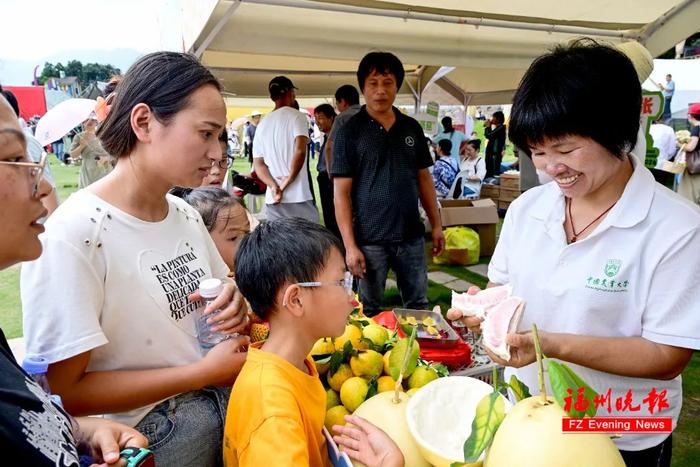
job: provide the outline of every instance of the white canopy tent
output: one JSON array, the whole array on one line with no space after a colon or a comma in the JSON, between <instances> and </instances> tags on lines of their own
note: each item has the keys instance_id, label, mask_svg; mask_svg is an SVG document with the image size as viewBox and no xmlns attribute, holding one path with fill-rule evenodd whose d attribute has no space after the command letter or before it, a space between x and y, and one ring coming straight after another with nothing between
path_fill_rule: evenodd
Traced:
<instances>
[{"instance_id":1,"label":"white canopy tent","mask_svg":"<svg viewBox=\"0 0 700 467\"><path fill-rule=\"evenodd\" d=\"M356 83L355 72L359 59L370 50L386 50L395 53L405 64L407 79L399 94L419 100L426 86L433 82L454 99L453 103L477 105L508 102L522 75L533 59L555 44L583 36L614 43L636 40L644 44L655 57L698 30L700 14L700 0L640 0L633 2L602 0L569 1L551 0L514 0L488 3L477 0L348 0L182 0L183 48L193 52L222 79L227 91L241 97L267 97L267 84L272 75L288 75L300 89L299 96L330 97L341 83ZM444 65L452 68L436 81L431 79Z\"/></svg>"}]
</instances>

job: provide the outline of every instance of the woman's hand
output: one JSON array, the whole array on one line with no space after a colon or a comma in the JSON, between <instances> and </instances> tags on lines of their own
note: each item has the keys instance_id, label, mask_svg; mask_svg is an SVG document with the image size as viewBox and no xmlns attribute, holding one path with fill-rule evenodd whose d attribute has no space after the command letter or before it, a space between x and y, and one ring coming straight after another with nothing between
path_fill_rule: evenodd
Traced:
<instances>
[{"instance_id":1,"label":"woman's hand","mask_svg":"<svg viewBox=\"0 0 700 467\"><path fill-rule=\"evenodd\" d=\"M486 349L487 353L492 360L499 365L520 368L536 361L536 353L532 331L526 331L519 333L509 333L506 338L506 342L510 347L510 360L506 361L492 353L490 350ZM549 340L550 334L542 330L538 330L538 335L543 351L546 345L545 341Z\"/></svg>"},{"instance_id":2,"label":"woman's hand","mask_svg":"<svg viewBox=\"0 0 700 467\"><path fill-rule=\"evenodd\" d=\"M458 319L467 326L470 331L477 334L481 334L481 324L483 321L483 319L473 316L464 316L461 310L450 308L447 312L446 316L449 320L453 321ZM476 286L472 286L467 290L467 294L471 295L475 295L482 290Z\"/></svg>"},{"instance_id":3,"label":"woman's hand","mask_svg":"<svg viewBox=\"0 0 700 467\"><path fill-rule=\"evenodd\" d=\"M239 336L227 339L214 346L202 359L195 364L198 368L201 379L199 387L211 385L220 386L231 386L240 370L245 362L246 353L245 352L250 342L249 336Z\"/></svg>"},{"instance_id":4,"label":"woman's hand","mask_svg":"<svg viewBox=\"0 0 700 467\"><path fill-rule=\"evenodd\" d=\"M333 431L339 434L333 438L342 449L351 459L360 462L369 467L404 467L404 458L398 447L386 433L372 424L357 416L350 415L345 417L346 422L355 426L347 425L343 426L335 425Z\"/></svg>"},{"instance_id":5,"label":"woman's hand","mask_svg":"<svg viewBox=\"0 0 700 467\"><path fill-rule=\"evenodd\" d=\"M121 450L128 447L143 448L147 447L148 443L147 439L135 429L106 419L91 417L80 417L76 419L78 426L78 432L76 435L76 443L86 443L90 450L90 454L98 464L92 465L104 466L117 464Z\"/></svg>"},{"instance_id":6,"label":"woman's hand","mask_svg":"<svg viewBox=\"0 0 700 467\"><path fill-rule=\"evenodd\" d=\"M234 284L230 283L224 283L223 290L215 300L210 303L204 311L205 316L216 310L221 310L214 316L210 317L206 322L212 326L212 331L221 332L225 334L241 333L246 329L249 320L248 315L248 306L243 296ZM188 297L190 302L202 299L201 295L198 290Z\"/></svg>"}]
</instances>

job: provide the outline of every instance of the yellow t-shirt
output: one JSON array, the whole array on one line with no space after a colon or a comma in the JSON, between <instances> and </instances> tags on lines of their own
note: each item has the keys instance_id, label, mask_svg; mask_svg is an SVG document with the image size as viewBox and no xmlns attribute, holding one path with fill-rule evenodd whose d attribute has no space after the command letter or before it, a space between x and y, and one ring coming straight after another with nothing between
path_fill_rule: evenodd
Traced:
<instances>
[{"instance_id":1,"label":"yellow t-shirt","mask_svg":"<svg viewBox=\"0 0 700 467\"><path fill-rule=\"evenodd\" d=\"M224 463L226 467L239 466L243 467L300 466L323 467L330 464L322 431L325 415L326 395L314 364L308 357L305 363L310 370L304 373L280 356L251 347L248 351L247 359L233 387L228 407L224 432Z\"/></svg>"}]
</instances>

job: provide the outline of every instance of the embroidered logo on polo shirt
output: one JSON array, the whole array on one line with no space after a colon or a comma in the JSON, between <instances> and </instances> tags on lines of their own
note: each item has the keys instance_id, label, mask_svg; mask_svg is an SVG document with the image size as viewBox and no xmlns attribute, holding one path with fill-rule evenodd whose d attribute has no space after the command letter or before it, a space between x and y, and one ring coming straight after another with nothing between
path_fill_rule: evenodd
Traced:
<instances>
[{"instance_id":1,"label":"embroidered logo on polo shirt","mask_svg":"<svg viewBox=\"0 0 700 467\"><path fill-rule=\"evenodd\" d=\"M415 141L413 137L411 136L407 136L405 139L405 144L410 147L413 147L415 143Z\"/></svg>"},{"instance_id":2,"label":"embroidered logo on polo shirt","mask_svg":"<svg viewBox=\"0 0 700 467\"><path fill-rule=\"evenodd\" d=\"M592 275L587 278L586 284L586 288L607 292L628 292L629 280L616 279L616 277L619 273L622 265L622 261L618 259L608 259L603 268L603 272L606 277L597 277Z\"/></svg>"}]
</instances>

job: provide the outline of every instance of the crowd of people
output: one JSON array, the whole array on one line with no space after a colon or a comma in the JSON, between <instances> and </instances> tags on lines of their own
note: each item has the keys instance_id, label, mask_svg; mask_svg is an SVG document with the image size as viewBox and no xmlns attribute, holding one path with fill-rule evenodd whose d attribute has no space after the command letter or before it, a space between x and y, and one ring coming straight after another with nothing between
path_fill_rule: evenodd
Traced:
<instances>
[{"instance_id":1,"label":"crowd of people","mask_svg":"<svg viewBox=\"0 0 700 467\"><path fill-rule=\"evenodd\" d=\"M70 152L100 162L106 153L115 166L61 203L50 216L43 204L53 191L45 175L46 159L29 160L31 137L21 131L13 108L0 98L0 193L3 224L0 228L0 268L24 261L20 282L27 355L47 359L50 390L62 398L60 407L19 368L0 332L0 434L14 453L33 465L79 465L79 454L90 454L95 462L116 463L119 448L150 446L157 466L278 465L327 465L324 434L325 393L309 353L318 338L341 335L352 308L355 287L369 317L381 311L388 271L393 269L404 308L429 309L425 238L430 236L433 256L442 253L445 241L437 201L448 194L458 173L477 183L499 173L507 136L553 182L528 191L510 206L489 270L489 286L507 284L529 304L518 333L508 334L512 359L490 358L511 369L536 393L535 352L529 325L537 322L545 355L570 362L588 383L617 395L654 388L666 391L675 427L682 401L680 375L700 341L700 332L694 314L700 291L700 263L688 260L700 246L700 209L658 184L631 151L637 140L642 92L632 62L617 50L588 40L558 47L533 62L516 93L508 127L501 111L484 120L487 145L482 158L480 141L455 130L448 116L435 143L438 158L434 160L420 124L393 106L405 74L400 58L389 52L368 52L357 65L357 85L343 85L335 94L337 114L330 104L316 107L313 114L324 136L317 167L325 227L321 226L309 168L307 118L296 109L296 85L286 76L273 77L267 88L275 109L246 128L245 151L265 188L266 220L259 224L223 184L230 165L225 105L219 80L192 55L170 52L150 53L137 61L106 97L102 121L88 120ZM335 428L335 439L353 459L370 466L403 466L403 455L387 435L358 417L348 417L352 425ZM628 465L671 465L671 435L627 435L616 442ZM613 91L619 102L617 126L598 123L594 96ZM201 312L212 330L227 337L204 351L196 333ZM260 349L248 344L251 322L268 321L271 333ZM219 296L203 305L198 283L210 277L223 283ZM692 136L683 148L690 153L697 145L700 109L691 109ZM448 316L479 332L480 320L450 311ZM431 226L426 234L419 205Z\"/></svg>"}]
</instances>

